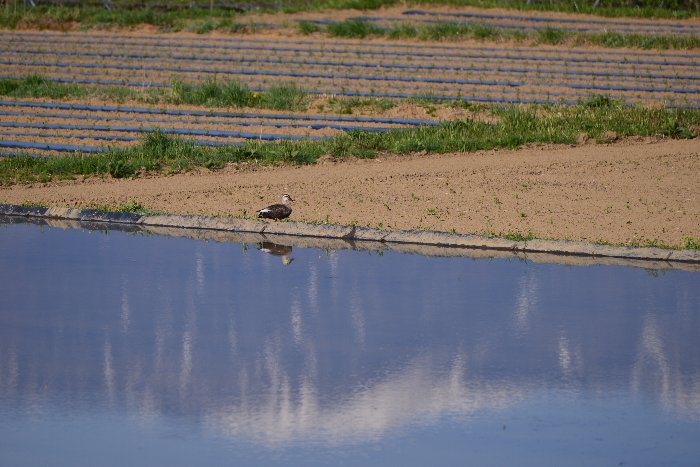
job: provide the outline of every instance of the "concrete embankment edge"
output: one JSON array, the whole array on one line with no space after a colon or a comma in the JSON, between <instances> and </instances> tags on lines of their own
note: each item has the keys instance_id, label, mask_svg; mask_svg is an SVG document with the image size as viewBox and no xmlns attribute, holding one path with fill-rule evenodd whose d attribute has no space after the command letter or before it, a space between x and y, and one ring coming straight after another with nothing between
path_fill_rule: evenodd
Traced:
<instances>
[{"instance_id":1,"label":"concrete embankment edge","mask_svg":"<svg viewBox=\"0 0 700 467\"><path fill-rule=\"evenodd\" d=\"M0 215L53 219L62 219L86 222L99 222L117 224L128 224L145 227L163 227L263 234L336 239L351 241L370 241L391 244L409 244L471 249L597 257L618 258L669 262L700 263L700 251L596 245L583 242L544 240L516 241L482 236L429 231L387 231L354 226L345 226L322 224L309 224L294 222L265 222L256 220L206 216L165 214L143 215L132 213L108 212L88 209L32 207L0 204Z\"/></svg>"}]
</instances>

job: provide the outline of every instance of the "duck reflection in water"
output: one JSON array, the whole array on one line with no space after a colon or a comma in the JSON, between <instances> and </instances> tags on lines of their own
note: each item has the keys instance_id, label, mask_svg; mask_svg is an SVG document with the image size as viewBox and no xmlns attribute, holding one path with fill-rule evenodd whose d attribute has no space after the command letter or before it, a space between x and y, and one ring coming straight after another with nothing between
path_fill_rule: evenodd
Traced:
<instances>
[{"instance_id":1,"label":"duck reflection in water","mask_svg":"<svg viewBox=\"0 0 700 467\"><path fill-rule=\"evenodd\" d=\"M292 246L278 244L268 241L264 241L258 244L258 249L266 253L276 256L280 256L282 260L282 264L287 265L291 264L295 259L289 257L292 251Z\"/></svg>"}]
</instances>

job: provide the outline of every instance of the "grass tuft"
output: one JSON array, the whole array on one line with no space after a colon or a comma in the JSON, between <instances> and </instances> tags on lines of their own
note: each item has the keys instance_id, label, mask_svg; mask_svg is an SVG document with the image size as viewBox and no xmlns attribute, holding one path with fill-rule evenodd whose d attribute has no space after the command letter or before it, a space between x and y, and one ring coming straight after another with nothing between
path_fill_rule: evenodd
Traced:
<instances>
[{"instance_id":1,"label":"grass tuft","mask_svg":"<svg viewBox=\"0 0 700 467\"><path fill-rule=\"evenodd\" d=\"M220 82L211 79L200 85L186 84L175 79L172 84L172 97L170 102L174 104L183 104L219 107L251 107L281 110L305 110L308 103L307 94L299 87L292 85L273 86L268 91L260 92L250 91L246 85L236 81Z\"/></svg>"},{"instance_id":2,"label":"grass tuft","mask_svg":"<svg viewBox=\"0 0 700 467\"><path fill-rule=\"evenodd\" d=\"M328 104L331 111L340 114L352 114L357 110L370 110L380 112L384 112L396 106L396 102L390 99L384 98L356 98L358 97L340 98L333 97L328 100Z\"/></svg>"},{"instance_id":3,"label":"grass tuft","mask_svg":"<svg viewBox=\"0 0 700 467\"><path fill-rule=\"evenodd\" d=\"M309 35L316 32L320 32L322 30L321 26L315 23L308 21L302 21L297 22L297 28L298 32L304 35Z\"/></svg>"},{"instance_id":4,"label":"grass tuft","mask_svg":"<svg viewBox=\"0 0 700 467\"><path fill-rule=\"evenodd\" d=\"M580 105L591 108L608 107L621 104L621 102L613 99L609 96L605 95L594 95L585 99L581 99L578 101Z\"/></svg>"},{"instance_id":5,"label":"grass tuft","mask_svg":"<svg viewBox=\"0 0 700 467\"><path fill-rule=\"evenodd\" d=\"M556 45L562 43L564 39L569 33L562 29L550 27L545 28L537 31L537 43Z\"/></svg>"},{"instance_id":6,"label":"grass tuft","mask_svg":"<svg viewBox=\"0 0 700 467\"><path fill-rule=\"evenodd\" d=\"M171 103L176 104L184 104L204 106L231 107L239 107L252 106L254 100L253 93L244 85L238 82L218 82L214 80L209 80L200 85L187 84L179 80L173 80L171 84L172 96Z\"/></svg>"},{"instance_id":7,"label":"grass tuft","mask_svg":"<svg viewBox=\"0 0 700 467\"><path fill-rule=\"evenodd\" d=\"M349 19L344 21L330 24L326 28L327 33L332 37L355 38L364 38L368 36L381 36L385 35L386 30L363 20Z\"/></svg>"},{"instance_id":8,"label":"grass tuft","mask_svg":"<svg viewBox=\"0 0 700 467\"><path fill-rule=\"evenodd\" d=\"M681 248L683 249L694 250L700 250L700 237L696 237L689 236L682 238L681 244Z\"/></svg>"}]
</instances>

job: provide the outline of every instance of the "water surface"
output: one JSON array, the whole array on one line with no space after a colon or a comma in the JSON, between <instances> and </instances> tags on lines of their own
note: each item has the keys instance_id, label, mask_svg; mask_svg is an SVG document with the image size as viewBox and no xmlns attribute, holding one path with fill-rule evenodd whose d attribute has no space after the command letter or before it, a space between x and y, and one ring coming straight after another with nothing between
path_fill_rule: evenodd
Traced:
<instances>
[{"instance_id":1,"label":"water surface","mask_svg":"<svg viewBox=\"0 0 700 467\"><path fill-rule=\"evenodd\" d=\"M381 252L335 251L293 247L292 251L254 244L222 243L120 232L65 229L29 224L0 225L0 466L184 465L700 465L700 274L609 266L575 267L504 259L478 260Z\"/></svg>"}]
</instances>

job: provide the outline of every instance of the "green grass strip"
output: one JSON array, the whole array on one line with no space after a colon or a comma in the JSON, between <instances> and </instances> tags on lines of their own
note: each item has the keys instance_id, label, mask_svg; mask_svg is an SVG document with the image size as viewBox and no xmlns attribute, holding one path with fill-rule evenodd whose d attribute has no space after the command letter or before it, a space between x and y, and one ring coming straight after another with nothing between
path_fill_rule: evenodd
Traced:
<instances>
[{"instance_id":1,"label":"green grass strip","mask_svg":"<svg viewBox=\"0 0 700 467\"><path fill-rule=\"evenodd\" d=\"M467 39L487 40L491 41L508 40L535 45L543 44L571 46L594 45L609 48L674 49L693 49L700 48L700 37L689 35L635 34L624 34L612 31L600 32L582 32L550 27L538 30L521 30L503 29L489 24L438 24L416 25L409 23L396 24L389 27L381 27L363 20L350 19L323 27L300 21L298 31L303 34L310 34L316 32L326 32L329 36L346 38L385 37L391 39L414 39L436 41L457 41Z\"/></svg>"},{"instance_id":2,"label":"green grass strip","mask_svg":"<svg viewBox=\"0 0 700 467\"><path fill-rule=\"evenodd\" d=\"M84 29L95 27L99 28L110 27L133 27L141 25L153 25L164 31L177 31L185 28L186 24L192 20L202 19L216 22L219 27L234 23L230 20L237 14L229 11L184 8L180 10L162 11L141 6L133 8L123 8L117 7L111 10L96 6L54 6L38 5L32 8L14 7L8 3L0 11L0 26L4 28L28 28L61 30L70 29L73 23L77 23Z\"/></svg>"},{"instance_id":3,"label":"green grass strip","mask_svg":"<svg viewBox=\"0 0 700 467\"><path fill-rule=\"evenodd\" d=\"M77 24L81 29L115 27L129 28L144 25L153 25L164 31L177 31L186 29L194 32L205 33L216 29L237 32L252 31L256 26L235 21L241 14L231 10L199 8L193 8L191 3L180 0L157 5L162 8L153 8L140 2L113 0L114 9L108 10L97 4L87 4L83 2L80 6L56 6L40 4L34 7L26 7L24 3L6 1L0 9L0 27L9 28L67 30ZM581 0L574 2L562 0L533 1L523 0L415 0L400 4L407 8L437 5L472 6L487 8L504 8L534 11L554 11L591 14L612 17L635 17L683 19L700 16L700 3L696 0L637 0L633 2L620 0ZM274 2L260 2L248 8L254 12L284 12L288 13L334 9L374 10L386 6L398 5L398 0L279 0Z\"/></svg>"},{"instance_id":4,"label":"green grass strip","mask_svg":"<svg viewBox=\"0 0 700 467\"><path fill-rule=\"evenodd\" d=\"M250 161L260 163L312 164L321 156L327 154L337 157L373 158L379 152L406 154L422 151L433 153L511 148L533 143L575 144L581 133L592 139L602 139L604 133L614 131L619 137L661 135L673 138L692 138L700 120L700 111L687 109L656 109L623 106L608 100L596 99L577 106L490 106L485 108L497 122L493 123L471 120L452 121L436 127L416 127L379 133L355 131L338 136L328 141L285 141L270 143L251 140L242 146L210 147L197 146L185 139L170 136L158 131L147 133L138 145L101 154L75 154L48 158L20 157L8 157L0 159L0 184L7 185L20 182L71 178L82 175L110 175L114 177L136 176L143 171L182 172L195 167L219 168L230 162Z\"/></svg>"},{"instance_id":5,"label":"green grass strip","mask_svg":"<svg viewBox=\"0 0 700 467\"><path fill-rule=\"evenodd\" d=\"M206 81L202 84L187 84L177 80L172 81L170 88L152 89L154 88L143 89L115 86L99 86L75 84L56 83L40 75L31 75L20 79L0 79L0 95L16 98L37 98L60 99L89 97L120 102L130 100L152 104L196 105L210 107L248 107L266 109L301 111L306 109L308 102L308 96L301 88L291 85L273 86L267 91L253 92L245 84L235 81L222 82L213 80Z\"/></svg>"},{"instance_id":6,"label":"green grass strip","mask_svg":"<svg viewBox=\"0 0 700 467\"><path fill-rule=\"evenodd\" d=\"M695 0L666 0L662 2L657 0L637 0L633 1L619 0L580 0L576 1L558 0L541 0L537 1L527 0L414 0L410 3L423 6L438 5L473 6L484 8L503 8L530 11L554 11L570 13L581 13L601 16L614 17L676 18L681 19L700 15L700 4Z\"/></svg>"},{"instance_id":7,"label":"green grass strip","mask_svg":"<svg viewBox=\"0 0 700 467\"><path fill-rule=\"evenodd\" d=\"M144 171L152 172L157 171L168 173L183 172L195 167L220 168L230 162L250 161L263 164L268 163L310 164L319 158L325 150L324 146L313 142L286 142L266 143L251 141L242 146L208 147L198 146L183 138L170 136L158 130L144 134L141 142L133 147L113 149L105 153L97 154L73 154L57 157L41 157L19 156L0 158L0 183L5 185L27 181L37 181L44 182L56 179L68 179L83 175L110 175L116 178L135 176Z\"/></svg>"},{"instance_id":8,"label":"green grass strip","mask_svg":"<svg viewBox=\"0 0 700 467\"><path fill-rule=\"evenodd\" d=\"M167 102L175 104L184 104L214 107L249 107L291 111L305 110L308 103L307 94L300 88L293 85L284 85L272 86L268 91L256 92L249 90L246 85L239 82L219 82L210 80L201 85L186 84L180 81L172 81L172 96L168 97Z\"/></svg>"},{"instance_id":9,"label":"green grass strip","mask_svg":"<svg viewBox=\"0 0 700 467\"><path fill-rule=\"evenodd\" d=\"M684 236L678 244L674 245L655 239L634 240L624 243L618 243L601 240L593 242L595 245L619 246L649 248L655 248L671 250L700 250L700 237Z\"/></svg>"}]
</instances>

